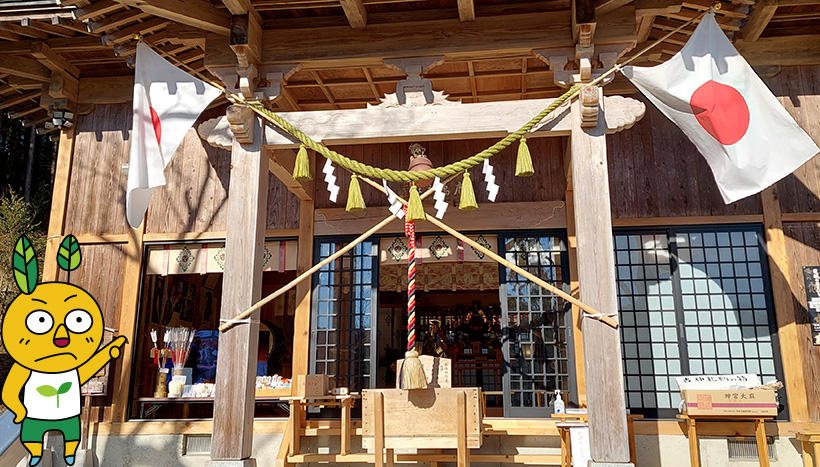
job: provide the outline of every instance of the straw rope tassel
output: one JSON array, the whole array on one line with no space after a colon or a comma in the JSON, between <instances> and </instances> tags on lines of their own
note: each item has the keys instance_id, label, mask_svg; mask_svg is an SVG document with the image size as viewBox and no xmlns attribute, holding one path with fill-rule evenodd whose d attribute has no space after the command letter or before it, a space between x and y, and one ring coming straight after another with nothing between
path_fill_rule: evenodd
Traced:
<instances>
[{"instance_id":1,"label":"straw rope tassel","mask_svg":"<svg viewBox=\"0 0 820 467\"><path fill-rule=\"evenodd\" d=\"M401 378L400 380L402 389L423 389L427 387L426 378L423 367L418 357L418 353L415 349L416 338L415 333L415 288L416 268L415 249L416 251L415 230L414 223L405 216L405 233L409 238L408 271L408 318L407 325L408 339L407 348L404 361L400 370Z\"/></svg>"}]
</instances>

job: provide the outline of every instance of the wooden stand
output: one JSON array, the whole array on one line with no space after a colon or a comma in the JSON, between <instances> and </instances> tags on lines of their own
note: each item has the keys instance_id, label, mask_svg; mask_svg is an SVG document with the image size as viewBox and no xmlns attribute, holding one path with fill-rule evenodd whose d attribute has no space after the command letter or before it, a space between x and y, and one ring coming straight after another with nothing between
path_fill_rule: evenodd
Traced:
<instances>
[{"instance_id":1,"label":"wooden stand","mask_svg":"<svg viewBox=\"0 0 820 467\"><path fill-rule=\"evenodd\" d=\"M801 442L803 465L805 467L820 467L820 432L802 432L796 434L796 439Z\"/></svg>"},{"instance_id":2,"label":"wooden stand","mask_svg":"<svg viewBox=\"0 0 820 467\"><path fill-rule=\"evenodd\" d=\"M576 414L551 414L551 418L561 420L556 425L561 441L561 467L572 467L572 449L570 435L570 428L581 425L587 426L588 420L588 414L584 413ZM637 465L636 456L636 449L634 429L634 421L638 419L643 419L645 416L638 414L627 414L627 420L630 460L633 465Z\"/></svg>"},{"instance_id":3,"label":"wooden stand","mask_svg":"<svg viewBox=\"0 0 820 467\"><path fill-rule=\"evenodd\" d=\"M697 437L697 421L750 421L754 423L758 454L759 465L762 467L770 467L768 448L765 429L765 420L770 420L775 417L757 417L755 416L743 417L723 415L713 416L691 416L684 414L676 416L680 419L686 421L687 425L687 432L689 440L690 462L692 467L700 467L699 452L699 447Z\"/></svg>"},{"instance_id":4,"label":"wooden stand","mask_svg":"<svg viewBox=\"0 0 820 467\"><path fill-rule=\"evenodd\" d=\"M290 430L288 457L298 457L301 449L300 440L303 433L302 421L305 408L309 406L332 407L340 407L342 411L341 418L340 447L340 455L350 454L350 442L352 429L351 416L351 410L354 400L359 398L359 394L349 394L345 395L333 396L284 397L280 400L287 400L290 404L290 414L289 418ZM298 462L297 458L292 462Z\"/></svg>"}]
</instances>

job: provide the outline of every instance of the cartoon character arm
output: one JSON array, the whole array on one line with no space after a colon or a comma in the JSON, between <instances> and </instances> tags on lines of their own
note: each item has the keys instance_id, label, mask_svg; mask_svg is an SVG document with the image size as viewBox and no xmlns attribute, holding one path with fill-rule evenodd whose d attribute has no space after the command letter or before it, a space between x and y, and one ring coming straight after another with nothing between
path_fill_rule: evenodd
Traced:
<instances>
[{"instance_id":1,"label":"cartoon character arm","mask_svg":"<svg viewBox=\"0 0 820 467\"><path fill-rule=\"evenodd\" d=\"M84 384L102 369L110 360L118 358L121 353L121 347L128 342L125 336L119 336L95 354L86 362L78 368L78 372L80 384Z\"/></svg>"},{"instance_id":2,"label":"cartoon character arm","mask_svg":"<svg viewBox=\"0 0 820 467\"><path fill-rule=\"evenodd\" d=\"M20 394L22 389L30 375L31 371L16 363L14 363L11 368L2 389L2 400L6 407L16 415L14 422L20 424L25 417L27 412L22 402Z\"/></svg>"}]
</instances>

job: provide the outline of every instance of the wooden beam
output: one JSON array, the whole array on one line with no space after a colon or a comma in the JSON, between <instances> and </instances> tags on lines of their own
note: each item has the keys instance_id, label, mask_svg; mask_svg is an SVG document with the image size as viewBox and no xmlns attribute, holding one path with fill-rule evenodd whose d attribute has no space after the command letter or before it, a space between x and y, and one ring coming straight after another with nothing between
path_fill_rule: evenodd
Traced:
<instances>
[{"instance_id":1,"label":"wooden beam","mask_svg":"<svg viewBox=\"0 0 820 467\"><path fill-rule=\"evenodd\" d=\"M42 91L33 91L28 93L13 96L0 100L0 110L1 110L23 103L27 101L38 102L38 98L42 95Z\"/></svg>"},{"instance_id":2,"label":"wooden beam","mask_svg":"<svg viewBox=\"0 0 820 467\"><path fill-rule=\"evenodd\" d=\"M211 32L226 36L230 34L231 20L231 14L225 10L217 8L212 4L203 0L116 0L116 2L138 8L147 13Z\"/></svg>"},{"instance_id":3,"label":"wooden beam","mask_svg":"<svg viewBox=\"0 0 820 467\"><path fill-rule=\"evenodd\" d=\"M61 131L57 155L55 175L52 193L51 211L47 231L45 258L55 258L62 238L67 208L74 144L74 126ZM43 281L57 281L57 266L56 261L44 261L44 267L42 277Z\"/></svg>"},{"instance_id":4,"label":"wooden beam","mask_svg":"<svg viewBox=\"0 0 820 467\"><path fill-rule=\"evenodd\" d=\"M459 13L459 20L462 22L466 22L475 21L476 17L475 12L474 0L458 0L457 4Z\"/></svg>"},{"instance_id":5,"label":"wooden beam","mask_svg":"<svg viewBox=\"0 0 820 467\"><path fill-rule=\"evenodd\" d=\"M595 7L595 14L598 16L602 16L608 13L628 4L634 0L605 0L599 3Z\"/></svg>"},{"instance_id":6,"label":"wooden beam","mask_svg":"<svg viewBox=\"0 0 820 467\"><path fill-rule=\"evenodd\" d=\"M77 99L78 103L93 104L107 104L122 103L130 101L133 95L134 75L125 76L95 77L84 77L79 80L79 91Z\"/></svg>"},{"instance_id":7,"label":"wooden beam","mask_svg":"<svg viewBox=\"0 0 820 467\"><path fill-rule=\"evenodd\" d=\"M21 57L4 57L0 62L0 71L9 74L45 83L49 82L51 77L50 71L37 61Z\"/></svg>"},{"instance_id":8,"label":"wooden beam","mask_svg":"<svg viewBox=\"0 0 820 467\"><path fill-rule=\"evenodd\" d=\"M479 16L473 22L461 22L456 19L442 19L389 24L369 24L365 30L352 30L346 26L298 29L266 29L263 38L263 64L286 63L301 63L307 66L338 63L354 66L373 65L373 59L442 55L449 59L460 60L497 57L504 54L529 55L534 48L574 47L575 43L566 33L566 25L570 23L570 11L559 11L498 16ZM595 45L627 43L634 41L636 21L633 7L627 5L599 19ZM300 38L298 42L293 41L294 36ZM489 42L486 37L497 38ZM448 31L445 36L440 31Z\"/></svg>"},{"instance_id":9,"label":"wooden beam","mask_svg":"<svg viewBox=\"0 0 820 467\"><path fill-rule=\"evenodd\" d=\"M221 0L228 10L232 15L243 15L247 14L252 11L253 7L250 0Z\"/></svg>"},{"instance_id":10,"label":"wooden beam","mask_svg":"<svg viewBox=\"0 0 820 467\"><path fill-rule=\"evenodd\" d=\"M0 23L0 30L4 30L22 36L40 40L48 38L49 34L38 30L30 28L26 28L20 25L9 22Z\"/></svg>"},{"instance_id":11,"label":"wooden beam","mask_svg":"<svg viewBox=\"0 0 820 467\"><path fill-rule=\"evenodd\" d=\"M779 65L783 66L814 65L820 64L820 48L816 45L820 43L820 34L808 34L804 35L767 37L760 38L754 42L741 39L735 41L735 47L751 65Z\"/></svg>"},{"instance_id":12,"label":"wooden beam","mask_svg":"<svg viewBox=\"0 0 820 467\"><path fill-rule=\"evenodd\" d=\"M362 0L340 0L341 5L345 15L350 25L354 29L364 29L367 24L367 13ZM459 1L460 4L462 0Z\"/></svg>"},{"instance_id":13,"label":"wooden beam","mask_svg":"<svg viewBox=\"0 0 820 467\"><path fill-rule=\"evenodd\" d=\"M146 21L135 24L112 32L103 36L102 41L109 46L120 44L133 40L134 34L146 35L158 31L170 23L170 20L163 18L151 18Z\"/></svg>"},{"instance_id":14,"label":"wooden beam","mask_svg":"<svg viewBox=\"0 0 820 467\"><path fill-rule=\"evenodd\" d=\"M237 182L229 185L227 217L226 259L220 319L229 320L261 298L262 266L267 211L268 175L267 158L263 153L261 142L262 133L256 118L256 127L253 131L253 143L244 145L234 141L231 157L231 179ZM255 398L255 382L259 327L259 312L255 312L247 322L220 333L216 381L216 395L214 403L214 429L211 448L211 458L215 461L232 461L231 465L250 465L246 461L251 455Z\"/></svg>"},{"instance_id":15,"label":"wooden beam","mask_svg":"<svg viewBox=\"0 0 820 467\"><path fill-rule=\"evenodd\" d=\"M803 358L814 358L814 356L804 356L801 351L802 346L799 340L798 323L804 323L800 308L795 306L791 283L792 274L783 230L781 209L777 185L772 185L760 193L766 234L766 248L769 265L773 300L778 330L777 332L783 366L785 384L789 407L790 420L797 422L806 422L810 419L807 397L806 384L803 368Z\"/></svg>"},{"instance_id":16,"label":"wooden beam","mask_svg":"<svg viewBox=\"0 0 820 467\"><path fill-rule=\"evenodd\" d=\"M612 233L605 125L603 119L604 112L600 112L597 127L583 129L580 103L577 99L572 105L571 161L575 214L578 272L581 300L605 314L618 312ZM610 466L629 465L628 430L625 412L625 400L619 331L598 320L584 318L582 322L587 402L589 419L591 466L602 465ZM602 95L598 102L604 102Z\"/></svg>"},{"instance_id":17,"label":"wooden beam","mask_svg":"<svg viewBox=\"0 0 820 467\"><path fill-rule=\"evenodd\" d=\"M571 4L572 22L572 37L574 42L585 48L591 46L597 25L595 0L572 0Z\"/></svg>"},{"instance_id":18,"label":"wooden beam","mask_svg":"<svg viewBox=\"0 0 820 467\"><path fill-rule=\"evenodd\" d=\"M750 42L758 40L768 24L774 16L778 7L778 0L761 0L753 6L752 10L740 32L743 39Z\"/></svg>"},{"instance_id":19,"label":"wooden beam","mask_svg":"<svg viewBox=\"0 0 820 467\"><path fill-rule=\"evenodd\" d=\"M299 375L308 373L309 365L309 352L311 301L311 281L307 280L297 285L296 290L296 307L294 317L294 327L292 361L292 375L294 379ZM314 200L300 200L299 231L297 262L297 274L302 274L313 266L314 218Z\"/></svg>"},{"instance_id":20,"label":"wooden beam","mask_svg":"<svg viewBox=\"0 0 820 467\"><path fill-rule=\"evenodd\" d=\"M86 20L95 17L101 16L121 8L120 4L112 0L101 0L93 3L82 8L77 9L72 12L74 19L80 21Z\"/></svg>"},{"instance_id":21,"label":"wooden beam","mask_svg":"<svg viewBox=\"0 0 820 467\"><path fill-rule=\"evenodd\" d=\"M288 189L292 193L301 200L313 200L314 190L314 182L299 182L294 180L292 175L296 157L296 152L291 149L269 150L269 169ZM310 163L311 169L315 175L315 154L311 150Z\"/></svg>"},{"instance_id":22,"label":"wooden beam","mask_svg":"<svg viewBox=\"0 0 820 467\"><path fill-rule=\"evenodd\" d=\"M57 52L77 52L106 50L108 48L102 44L98 38L94 37L73 37L67 38L53 39L45 42L52 51ZM28 54L34 44L42 41L26 40L22 40L15 42L8 42L0 43L0 54Z\"/></svg>"},{"instance_id":23,"label":"wooden beam","mask_svg":"<svg viewBox=\"0 0 820 467\"><path fill-rule=\"evenodd\" d=\"M73 31L68 30L60 26L55 25L50 22L33 21L28 18L21 20L21 26L38 30L46 33L46 39L49 34L61 37L71 37L75 35Z\"/></svg>"},{"instance_id":24,"label":"wooden beam","mask_svg":"<svg viewBox=\"0 0 820 467\"><path fill-rule=\"evenodd\" d=\"M107 16L100 20L89 23L88 28L89 32L96 33L103 33L123 26L146 17L148 15L143 12L137 12L130 9L115 14Z\"/></svg>"},{"instance_id":25,"label":"wooden beam","mask_svg":"<svg viewBox=\"0 0 820 467\"><path fill-rule=\"evenodd\" d=\"M44 42L36 42L32 45L31 54L47 68L53 72L60 73L67 73L74 77L75 79L79 77L80 71L78 67L72 64L63 57L54 51Z\"/></svg>"}]
</instances>

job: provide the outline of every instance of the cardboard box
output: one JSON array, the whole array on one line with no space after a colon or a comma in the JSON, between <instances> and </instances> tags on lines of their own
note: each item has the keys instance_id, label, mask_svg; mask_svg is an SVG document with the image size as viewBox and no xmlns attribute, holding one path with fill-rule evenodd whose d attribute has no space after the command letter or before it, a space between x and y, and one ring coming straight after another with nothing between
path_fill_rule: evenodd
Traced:
<instances>
[{"instance_id":1,"label":"cardboard box","mask_svg":"<svg viewBox=\"0 0 820 467\"><path fill-rule=\"evenodd\" d=\"M737 389L715 390L690 390L681 390L681 396L684 402L683 413L694 416L715 416L719 415L736 416L777 416L777 404L775 391L766 389Z\"/></svg>"},{"instance_id":2,"label":"cardboard box","mask_svg":"<svg viewBox=\"0 0 820 467\"><path fill-rule=\"evenodd\" d=\"M308 397L325 396L329 394L330 391L328 375L324 374L311 374L307 375L298 375L294 381L293 390L292 392L294 397Z\"/></svg>"}]
</instances>

